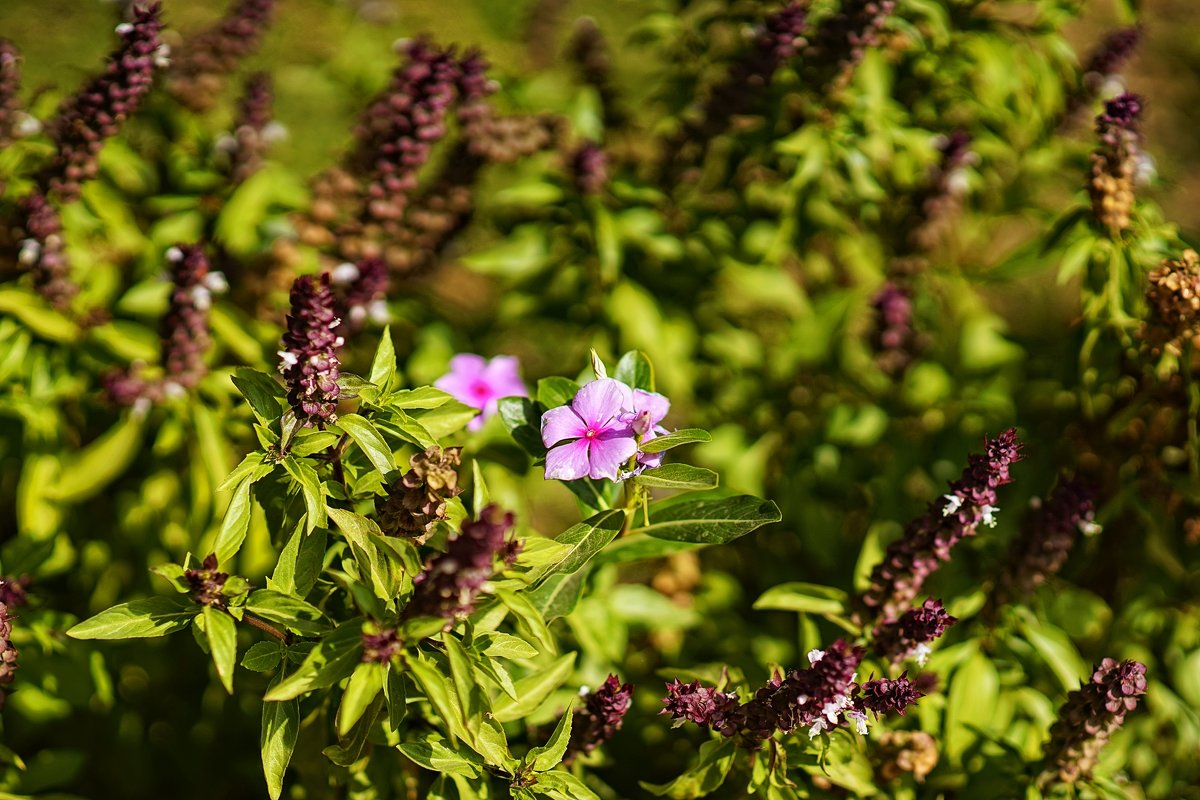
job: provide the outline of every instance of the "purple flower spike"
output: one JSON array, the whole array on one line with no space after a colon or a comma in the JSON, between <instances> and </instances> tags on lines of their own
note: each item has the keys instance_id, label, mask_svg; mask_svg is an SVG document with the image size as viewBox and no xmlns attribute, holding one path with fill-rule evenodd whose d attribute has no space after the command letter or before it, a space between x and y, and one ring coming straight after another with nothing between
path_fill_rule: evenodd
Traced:
<instances>
[{"instance_id":1,"label":"purple flower spike","mask_svg":"<svg viewBox=\"0 0 1200 800\"><path fill-rule=\"evenodd\" d=\"M582 387L569 405L550 409L542 416L542 438L545 445L551 448L546 455L546 480L575 480L587 477L617 481L620 470L638 451L636 436L629 418L634 413L634 394L628 386L613 379L601 378Z\"/></svg>"},{"instance_id":2,"label":"purple flower spike","mask_svg":"<svg viewBox=\"0 0 1200 800\"><path fill-rule=\"evenodd\" d=\"M288 387L289 403L304 427L323 426L337 421L336 408L339 395L340 362L336 353L345 341L335 332L340 323L335 307L336 301L330 289L330 275L324 272L316 280L311 274L296 278L291 291L291 312L288 317L288 327L283 337L280 370Z\"/></svg>"},{"instance_id":3,"label":"purple flower spike","mask_svg":"<svg viewBox=\"0 0 1200 800\"><path fill-rule=\"evenodd\" d=\"M513 356L498 356L486 361L481 355L463 353L455 356L450 360L450 372L433 383L434 387L451 395L464 404L480 410L481 414L472 420L468 426L470 431L478 431L497 411L498 400L504 397L528 397L528 392L519 374L519 360Z\"/></svg>"},{"instance_id":4,"label":"purple flower spike","mask_svg":"<svg viewBox=\"0 0 1200 800\"><path fill-rule=\"evenodd\" d=\"M676 678L673 682L666 685L668 696L662 699L665 706L658 714L671 716L674 722L673 727L678 727L688 721L718 729L724 727L725 720L738 709L738 702L735 694L717 691L715 688L703 687L698 680L686 685Z\"/></svg>"},{"instance_id":5,"label":"purple flower spike","mask_svg":"<svg viewBox=\"0 0 1200 800\"><path fill-rule=\"evenodd\" d=\"M18 651L11 641L12 626L10 613L8 607L0 602L0 709L2 709L10 687L14 681L17 667Z\"/></svg>"},{"instance_id":6,"label":"purple flower spike","mask_svg":"<svg viewBox=\"0 0 1200 800\"><path fill-rule=\"evenodd\" d=\"M571 734L564 762L568 763L580 754L586 755L608 741L622 726L623 718L632 705L633 686L627 683L623 684L616 675L610 674L602 685L594 692L585 693L585 706L575 711L573 716Z\"/></svg>"}]
</instances>

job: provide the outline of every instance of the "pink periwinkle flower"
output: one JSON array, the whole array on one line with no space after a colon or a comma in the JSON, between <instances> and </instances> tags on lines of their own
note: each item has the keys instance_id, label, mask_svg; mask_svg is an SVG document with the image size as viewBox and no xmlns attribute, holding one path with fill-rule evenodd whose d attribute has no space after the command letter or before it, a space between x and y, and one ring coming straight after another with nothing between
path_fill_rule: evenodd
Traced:
<instances>
[{"instance_id":1,"label":"pink periwinkle flower","mask_svg":"<svg viewBox=\"0 0 1200 800\"><path fill-rule=\"evenodd\" d=\"M632 392L632 409L626 418L640 442L645 442L669 432L660 424L669 411L670 405L668 398L658 393L637 389ZM663 458L663 453L650 454L638 452L638 466L634 473L639 472L646 468L655 468L661 465Z\"/></svg>"},{"instance_id":2,"label":"pink periwinkle flower","mask_svg":"<svg viewBox=\"0 0 1200 800\"><path fill-rule=\"evenodd\" d=\"M546 478L568 481L587 477L617 481L620 470L638 451L637 434L634 429L636 415L633 390L619 380L601 378L582 387L569 405L550 409L542 417L542 440L549 449L546 459Z\"/></svg>"},{"instance_id":3,"label":"pink periwinkle flower","mask_svg":"<svg viewBox=\"0 0 1200 800\"><path fill-rule=\"evenodd\" d=\"M463 353L455 356L450 360L450 372L433 383L435 387L447 393L468 406L478 409L482 412L469 423L468 429L474 431L479 430L485 422L497 413L498 400L505 397L528 397L528 392L519 374L519 360L513 356L497 356L487 361L480 355Z\"/></svg>"}]
</instances>

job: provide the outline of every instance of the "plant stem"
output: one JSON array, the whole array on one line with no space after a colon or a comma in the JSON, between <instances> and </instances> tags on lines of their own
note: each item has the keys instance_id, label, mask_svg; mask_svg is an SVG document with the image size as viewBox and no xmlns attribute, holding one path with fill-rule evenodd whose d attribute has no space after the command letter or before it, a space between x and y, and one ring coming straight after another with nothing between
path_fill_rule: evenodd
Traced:
<instances>
[{"instance_id":1,"label":"plant stem","mask_svg":"<svg viewBox=\"0 0 1200 800\"><path fill-rule=\"evenodd\" d=\"M290 634L277 628L269 623L248 613L244 613L242 621L251 626L277 639L285 644L291 644L292 638Z\"/></svg>"}]
</instances>

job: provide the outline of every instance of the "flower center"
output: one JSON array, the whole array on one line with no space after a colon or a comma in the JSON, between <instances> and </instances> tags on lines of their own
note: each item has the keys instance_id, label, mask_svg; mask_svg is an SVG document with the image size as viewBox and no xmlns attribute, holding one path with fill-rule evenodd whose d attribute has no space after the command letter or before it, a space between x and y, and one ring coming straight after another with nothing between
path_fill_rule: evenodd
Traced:
<instances>
[{"instance_id":1,"label":"flower center","mask_svg":"<svg viewBox=\"0 0 1200 800\"><path fill-rule=\"evenodd\" d=\"M470 392L475 398L485 399L489 397L491 392L490 387L486 382L480 380L471 384L470 388Z\"/></svg>"},{"instance_id":2,"label":"flower center","mask_svg":"<svg viewBox=\"0 0 1200 800\"><path fill-rule=\"evenodd\" d=\"M600 431L593 427L590 427L585 431L584 438L588 440L594 440L599 435Z\"/></svg>"}]
</instances>

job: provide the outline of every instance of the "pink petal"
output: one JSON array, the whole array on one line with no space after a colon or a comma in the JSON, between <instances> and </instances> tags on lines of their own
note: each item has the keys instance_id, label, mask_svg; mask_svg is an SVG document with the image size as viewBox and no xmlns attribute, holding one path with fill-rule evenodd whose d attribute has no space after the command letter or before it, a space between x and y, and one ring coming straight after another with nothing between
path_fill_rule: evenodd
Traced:
<instances>
[{"instance_id":1,"label":"pink petal","mask_svg":"<svg viewBox=\"0 0 1200 800\"><path fill-rule=\"evenodd\" d=\"M614 379L602 378L587 384L581 388L570 404L581 420L590 425L604 425L624 412L632 410L632 393L628 386Z\"/></svg>"},{"instance_id":2,"label":"pink petal","mask_svg":"<svg viewBox=\"0 0 1200 800\"><path fill-rule=\"evenodd\" d=\"M486 368L486 361L481 355L468 353L462 353L452 357L449 364L451 372L467 379L472 380L480 377Z\"/></svg>"},{"instance_id":3,"label":"pink petal","mask_svg":"<svg viewBox=\"0 0 1200 800\"><path fill-rule=\"evenodd\" d=\"M483 372L483 378L493 390L495 397L519 396L524 397L528 396L528 391L519 374L519 360L513 356L497 356L489 361Z\"/></svg>"},{"instance_id":4,"label":"pink petal","mask_svg":"<svg viewBox=\"0 0 1200 800\"><path fill-rule=\"evenodd\" d=\"M483 426L488 418L486 411L475 417L468 423L467 428L470 431L474 432L480 430Z\"/></svg>"},{"instance_id":5,"label":"pink petal","mask_svg":"<svg viewBox=\"0 0 1200 800\"><path fill-rule=\"evenodd\" d=\"M542 442L548 447L569 439L578 439L586 433L586 427L570 406L560 406L549 410L543 414L541 425Z\"/></svg>"},{"instance_id":6,"label":"pink petal","mask_svg":"<svg viewBox=\"0 0 1200 800\"><path fill-rule=\"evenodd\" d=\"M449 394L466 405L476 408L480 408L481 404L471 390L476 378L465 376L452 372L436 380L432 386Z\"/></svg>"},{"instance_id":7,"label":"pink petal","mask_svg":"<svg viewBox=\"0 0 1200 800\"><path fill-rule=\"evenodd\" d=\"M550 480L576 480L587 476L589 471L588 446L585 440L578 440L553 448L547 453L545 479Z\"/></svg>"},{"instance_id":8,"label":"pink petal","mask_svg":"<svg viewBox=\"0 0 1200 800\"><path fill-rule=\"evenodd\" d=\"M590 463L589 475L594 479L605 479L616 481L620 470L638 450L634 437L614 434L605 434L591 442L588 456Z\"/></svg>"},{"instance_id":9,"label":"pink petal","mask_svg":"<svg viewBox=\"0 0 1200 800\"><path fill-rule=\"evenodd\" d=\"M647 414L650 427L657 426L669 411L670 402L664 395L654 392L648 392L640 389L633 392L633 410L639 414Z\"/></svg>"}]
</instances>

